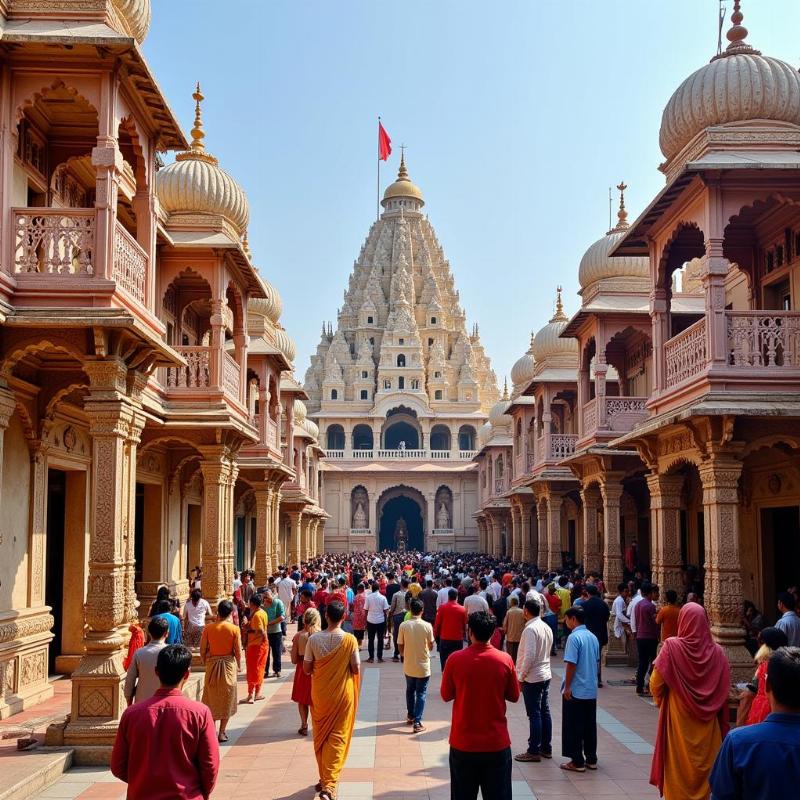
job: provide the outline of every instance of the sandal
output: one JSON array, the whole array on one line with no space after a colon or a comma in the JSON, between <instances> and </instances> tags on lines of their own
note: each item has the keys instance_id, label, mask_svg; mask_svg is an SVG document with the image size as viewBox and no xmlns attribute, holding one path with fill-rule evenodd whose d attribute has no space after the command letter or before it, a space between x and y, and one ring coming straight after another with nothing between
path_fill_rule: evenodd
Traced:
<instances>
[{"instance_id":1,"label":"sandal","mask_svg":"<svg viewBox=\"0 0 800 800\"><path fill-rule=\"evenodd\" d=\"M298 730L298 734L302 735L303 736L307 736L308 734L308 726L306 725L301 725L301 726Z\"/></svg>"},{"instance_id":2,"label":"sandal","mask_svg":"<svg viewBox=\"0 0 800 800\"><path fill-rule=\"evenodd\" d=\"M336 796L331 790L323 790L319 792L319 796L320 800L336 800Z\"/></svg>"},{"instance_id":3,"label":"sandal","mask_svg":"<svg viewBox=\"0 0 800 800\"><path fill-rule=\"evenodd\" d=\"M218 742L221 743L228 742L229 738L227 734L225 733L220 733L218 736Z\"/></svg>"}]
</instances>

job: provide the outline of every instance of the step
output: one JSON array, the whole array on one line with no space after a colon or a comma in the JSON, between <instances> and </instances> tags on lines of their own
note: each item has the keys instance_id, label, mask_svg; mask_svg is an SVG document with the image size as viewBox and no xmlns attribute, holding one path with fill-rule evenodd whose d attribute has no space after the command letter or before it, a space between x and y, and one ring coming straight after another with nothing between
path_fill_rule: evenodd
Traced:
<instances>
[{"instance_id":1,"label":"step","mask_svg":"<svg viewBox=\"0 0 800 800\"><path fill-rule=\"evenodd\" d=\"M41 747L27 752L19 752L0 758L0 800L23 800L34 797L58 780L73 764L74 750L70 748L55 748Z\"/></svg>"}]
</instances>

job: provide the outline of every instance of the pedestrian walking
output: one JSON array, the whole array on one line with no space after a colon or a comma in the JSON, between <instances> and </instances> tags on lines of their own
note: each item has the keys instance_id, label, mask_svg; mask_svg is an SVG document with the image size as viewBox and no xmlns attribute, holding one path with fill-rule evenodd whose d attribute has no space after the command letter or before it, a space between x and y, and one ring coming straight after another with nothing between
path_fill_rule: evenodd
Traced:
<instances>
[{"instance_id":1,"label":"pedestrian walking","mask_svg":"<svg viewBox=\"0 0 800 800\"><path fill-rule=\"evenodd\" d=\"M306 673L303 667L308 638L321 630L321 622L319 614L315 608L309 608L303 613L303 628L293 639L290 656L292 664L296 665L291 696L292 701L297 703L301 722L298 734L305 737L308 733L308 724L309 710L312 703L311 694L311 675Z\"/></svg>"},{"instance_id":2,"label":"pedestrian walking","mask_svg":"<svg viewBox=\"0 0 800 800\"><path fill-rule=\"evenodd\" d=\"M519 602L516 596L509 596L508 601L508 609L502 622L502 629L505 636L506 650L516 665L517 657L521 636L526 623L526 618L523 611L519 606Z\"/></svg>"},{"instance_id":3,"label":"pedestrian walking","mask_svg":"<svg viewBox=\"0 0 800 800\"><path fill-rule=\"evenodd\" d=\"M155 671L158 654L166 645L166 640L169 630L167 621L162 616L157 616L150 619L147 630L150 637L150 641L135 651L127 671L124 687L124 694L128 705L148 699L154 695L161 685Z\"/></svg>"},{"instance_id":4,"label":"pedestrian walking","mask_svg":"<svg viewBox=\"0 0 800 800\"><path fill-rule=\"evenodd\" d=\"M467 627L467 616L465 608L457 602L458 594L457 590L451 587L448 592L448 602L438 608L434 629L434 634L440 657L440 666L443 674L449 656L453 653L462 649L466 635Z\"/></svg>"},{"instance_id":5,"label":"pedestrian walking","mask_svg":"<svg viewBox=\"0 0 800 800\"><path fill-rule=\"evenodd\" d=\"M398 630L398 642L403 660L403 668L406 679L406 691L407 723L413 725L414 734L425 730L422 721L431 671L430 664L430 654L434 645L433 627L423 619L424 602L421 598L410 601L411 619L401 623Z\"/></svg>"},{"instance_id":6,"label":"pedestrian walking","mask_svg":"<svg viewBox=\"0 0 800 800\"><path fill-rule=\"evenodd\" d=\"M263 683L268 650L267 629L269 624L267 615L262 608L262 595L257 593L251 596L249 603L250 614L245 645L245 654L248 694L245 702L251 704L256 700L264 700L261 689Z\"/></svg>"},{"instance_id":7,"label":"pedestrian walking","mask_svg":"<svg viewBox=\"0 0 800 800\"><path fill-rule=\"evenodd\" d=\"M290 613L284 603L280 598L267 593L263 597L263 604L262 609L266 614L268 622L267 634L268 650L266 655L264 677L267 677L270 669L270 660L272 663L273 677L281 678L284 628L287 613Z\"/></svg>"},{"instance_id":8,"label":"pedestrian walking","mask_svg":"<svg viewBox=\"0 0 800 800\"><path fill-rule=\"evenodd\" d=\"M367 614L368 654L368 663L373 663L375 655L375 640L377 636L377 654L379 663L383 663L384 638L386 630L387 617L390 607L385 597L378 589L377 585L374 581L370 584L372 590L365 600L365 607Z\"/></svg>"}]
</instances>

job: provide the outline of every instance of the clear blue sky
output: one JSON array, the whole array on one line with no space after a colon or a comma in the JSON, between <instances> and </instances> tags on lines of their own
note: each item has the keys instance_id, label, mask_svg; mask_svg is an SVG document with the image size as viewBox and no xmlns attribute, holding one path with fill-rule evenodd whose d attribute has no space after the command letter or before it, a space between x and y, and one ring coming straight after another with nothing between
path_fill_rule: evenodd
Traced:
<instances>
[{"instance_id":1,"label":"clear blue sky","mask_svg":"<svg viewBox=\"0 0 800 800\"><path fill-rule=\"evenodd\" d=\"M556 284L563 283L568 314L578 309L577 267L584 250L608 229L608 188L624 177L632 220L663 185L657 136L662 110L675 87L716 53L718 0L408 0L393 4L371 0L154 0L154 19L144 50L166 95L188 134L193 117L192 86L199 79L207 97L204 116L208 148L246 189L251 209L250 244L262 273L278 287L284 302L283 324L298 343L297 371L301 380L318 340L322 320L334 320L350 271L376 211L376 116L380 114L395 146L405 141L410 175L423 189L429 214L453 270L470 325L476 320L500 381L528 346L529 332L542 326L552 314ZM749 43L796 66L799 56L800 2L796 0L742 0ZM382 189L394 177L399 159L399 146L382 172Z\"/></svg>"}]
</instances>

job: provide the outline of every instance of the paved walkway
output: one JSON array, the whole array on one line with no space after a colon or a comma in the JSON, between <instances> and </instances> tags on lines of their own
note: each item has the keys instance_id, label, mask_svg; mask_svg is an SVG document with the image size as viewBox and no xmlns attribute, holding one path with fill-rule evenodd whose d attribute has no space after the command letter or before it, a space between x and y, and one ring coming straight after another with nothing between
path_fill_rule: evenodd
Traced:
<instances>
[{"instance_id":1,"label":"paved walkway","mask_svg":"<svg viewBox=\"0 0 800 800\"><path fill-rule=\"evenodd\" d=\"M450 794L447 760L450 708L440 700L438 658L433 659L434 668L425 716L426 731L415 736L405 724L404 682L401 664L364 665L360 707L352 746L339 791L342 800L449 800ZM220 777L213 798L256 796L264 800L311 800L317 775L311 737L298 737L299 718L290 697L293 671L285 666L282 678L265 683L266 702L241 707L229 726L230 742L224 746ZM514 797L523 800L555 800L610 797L634 800L657 798L657 791L647 783L657 714L651 704L635 696L631 686L608 686L600 690L598 718L599 734L599 768L596 773L568 774L559 769L562 757L536 764L513 764ZM125 787L105 769L76 767L37 797L46 798L125 798ZM509 708L509 725L514 753L526 749L527 723L522 700ZM554 685L550 690L554 716L554 752L560 753L560 700L557 689L563 670L560 656L554 660ZM609 668L604 677L614 683L630 677L630 668ZM476 708L476 725L481 711Z\"/></svg>"}]
</instances>

